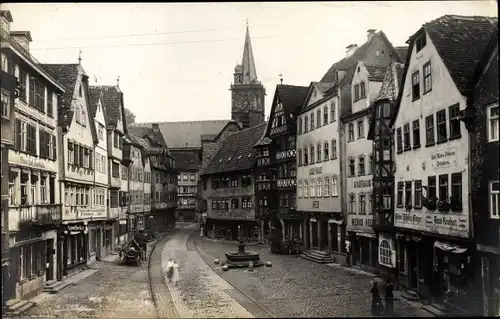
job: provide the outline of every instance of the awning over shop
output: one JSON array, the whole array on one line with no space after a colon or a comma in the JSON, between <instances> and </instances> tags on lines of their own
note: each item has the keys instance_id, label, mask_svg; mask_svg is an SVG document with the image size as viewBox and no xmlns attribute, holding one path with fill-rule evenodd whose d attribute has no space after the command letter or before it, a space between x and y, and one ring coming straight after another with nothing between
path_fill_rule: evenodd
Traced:
<instances>
[{"instance_id":1,"label":"awning over shop","mask_svg":"<svg viewBox=\"0 0 500 319\"><path fill-rule=\"evenodd\" d=\"M359 236L371 238L377 238L375 234L363 232L356 233L357 236Z\"/></svg>"},{"instance_id":2,"label":"awning over shop","mask_svg":"<svg viewBox=\"0 0 500 319\"><path fill-rule=\"evenodd\" d=\"M340 225L342 224L342 221L333 219L329 219L328 222L329 224L334 223Z\"/></svg>"},{"instance_id":3,"label":"awning over shop","mask_svg":"<svg viewBox=\"0 0 500 319\"><path fill-rule=\"evenodd\" d=\"M435 241L434 246L435 247L447 252L459 254L463 253L467 251L467 248L456 245L446 243L438 241Z\"/></svg>"}]
</instances>

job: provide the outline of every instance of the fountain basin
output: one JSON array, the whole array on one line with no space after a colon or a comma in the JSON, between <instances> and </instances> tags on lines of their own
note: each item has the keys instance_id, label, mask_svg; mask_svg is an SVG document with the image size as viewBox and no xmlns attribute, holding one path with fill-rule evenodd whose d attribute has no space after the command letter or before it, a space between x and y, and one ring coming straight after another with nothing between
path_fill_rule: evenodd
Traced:
<instances>
[{"instance_id":1,"label":"fountain basin","mask_svg":"<svg viewBox=\"0 0 500 319\"><path fill-rule=\"evenodd\" d=\"M226 259L226 264L231 268L248 268L251 261L254 267L259 267L264 265L260 260L260 254L255 252L245 250L245 242L239 242L238 247L238 251L234 252L225 252Z\"/></svg>"}]
</instances>

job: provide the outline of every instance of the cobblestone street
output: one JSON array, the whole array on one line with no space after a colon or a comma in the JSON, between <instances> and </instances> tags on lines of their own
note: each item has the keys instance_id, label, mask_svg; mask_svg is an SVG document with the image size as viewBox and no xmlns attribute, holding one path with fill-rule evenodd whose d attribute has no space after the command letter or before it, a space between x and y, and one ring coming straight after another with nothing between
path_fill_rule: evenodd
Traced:
<instances>
[{"instance_id":1,"label":"cobblestone street","mask_svg":"<svg viewBox=\"0 0 500 319\"><path fill-rule=\"evenodd\" d=\"M142 263L141 267L120 265L116 262L99 262L93 267L99 270L94 274L83 280L76 285L71 285L62 290L57 294L49 295L35 306L22 315L23 318L33 317L46 318L156 318L156 310L150 297L147 276L147 263Z\"/></svg>"},{"instance_id":2,"label":"cobblestone street","mask_svg":"<svg viewBox=\"0 0 500 319\"><path fill-rule=\"evenodd\" d=\"M272 268L263 267L257 268L252 272L236 269L225 272L221 270L216 270L222 277L263 306L276 317L354 317L359 316L370 317L371 296L369 292L372 276L354 273L341 268L333 268L327 265L317 264L295 256L276 255L270 253L267 244L257 246L247 246L247 250L259 252L263 262L272 261ZM195 241L201 256L206 260L208 264L213 265L213 259L217 257L224 261L224 252L237 250L237 244L220 243L207 240L201 240L196 232L189 241ZM395 310L399 316L425 316L422 312L410 306L406 301L395 300Z\"/></svg>"}]
</instances>

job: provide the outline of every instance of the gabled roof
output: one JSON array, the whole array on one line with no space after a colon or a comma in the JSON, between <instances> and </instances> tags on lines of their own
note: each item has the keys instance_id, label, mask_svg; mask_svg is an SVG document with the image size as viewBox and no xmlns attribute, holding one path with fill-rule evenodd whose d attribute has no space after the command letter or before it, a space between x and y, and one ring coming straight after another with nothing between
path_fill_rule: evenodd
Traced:
<instances>
[{"instance_id":1,"label":"gabled roof","mask_svg":"<svg viewBox=\"0 0 500 319\"><path fill-rule=\"evenodd\" d=\"M412 35L408 41L409 45L408 51L399 92L396 104L396 109L391 124L394 123L397 117L404 89L409 64L412 54L415 41L423 32L427 32L443 62L447 68L450 75L460 93L464 95L468 94L470 89L469 86L473 73L489 42L493 33L498 27L498 19L489 17L471 16L446 15L424 24L422 28Z\"/></svg>"},{"instance_id":2,"label":"gabled roof","mask_svg":"<svg viewBox=\"0 0 500 319\"><path fill-rule=\"evenodd\" d=\"M16 37L24 36L30 42L32 42L32 39L30 31L11 31L10 34L11 36Z\"/></svg>"},{"instance_id":3,"label":"gabled roof","mask_svg":"<svg viewBox=\"0 0 500 319\"><path fill-rule=\"evenodd\" d=\"M95 117L99 101L101 99L102 95L102 93L98 88L91 86L89 90L90 98L90 105L93 116Z\"/></svg>"},{"instance_id":4,"label":"gabled roof","mask_svg":"<svg viewBox=\"0 0 500 319\"><path fill-rule=\"evenodd\" d=\"M181 148L190 147L201 148L201 135L216 135L232 120L208 120L206 121L195 121L173 122L159 122L159 127L162 134L168 142L169 148ZM152 127L153 123L135 123L130 125L133 127Z\"/></svg>"},{"instance_id":5,"label":"gabled roof","mask_svg":"<svg viewBox=\"0 0 500 319\"><path fill-rule=\"evenodd\" d=\"M369 78L370 80L379 82L383 81L385 74L387 70L387 67L376 66L363 63L369 74Z\"/></svg>"},{"instance_id":6,"label":"gabled roof","mask_svg":"<svg viewBox=\"0 0 500 319\"><path fill-rule=\"evenodd\" d=\"M399 58L399 61L403 62L406 61L406 57L408 53L408 46L396 46L395 49Z\"/></svg>"},{"instance_id":7,"label":"gabled roof","mask_svg":"<svg viewBox=\"0 0 500 319\"><path fill-rule=\"evenodd\" d=\"M270 126L272 123L274 114L278 99L280 100L282 105L285 117L287 120L291 118L291 116L296 117L302 107L309 92L309 87L304 86L286 85L280 84L276 86L276 87L270 114L270 119L268 123L268 126L264 133L261 140L259 140L259 145L265 145L261 143L269 144L267 143L271 141L266 141L266 136L269 134ZM320 86L323 88L325 86Z\"/></svg>"},{"instance_id":8,"label":"gabled roof","mask_svg":"<svg viewBox=\"0 0 500 319\"><path fill-rule=\"evenodd\" d=\"M198 170L201 166L201 161L199 155L195 152L179 151L175 151L171 153L173 154L172 155L175 160L176 166L177 169L182 170Z\"/></svg>"},{"instance_id":9,"label":"gabled roof","mask_svg":"<svg viewBox=\"0 0 500 319\"><path fill-rule=\"evenodd\" d=\"M262 136L264 131L267 126L267 121L260 124L240 131L232 134L222 141L222 145L211 161L200 174L205 175L246 170L253 168L255 161L257 150L253 147Z\"/></svg>"},{"instance_id":10,"label":"gabled roof","mask_svg":"<svg viewBox=\"0 0 500 319\"><path fill-rule=\"evenodd\" d=\"M119 119L122 121L123 125L124 132L127 133L127 126L123 101L123 94L118 86L113 86L101 85L91 87L95 90L98 90L102 92L102 106L106 109L107 119L107 124L112 126L116 128Z\"/></svg>"},{"instance_id":11,"label":"gabled roof","mask_svg":"<svg viewBox=\"0 0 500 319\"><path fill-rule=\"evenodd\" d=\"M75 88L80 78L83 85L88 108L87 110L88 120L94 143L98 143L98 139L95 124L94 117L92 114L90 91L90 87L87 76L83 67L79 64L40 64L40 67L47 72L65 87L65 91L62 95L61 102L58 113L58 124L64 127L68 127L71 125L74 112L72 108L72 104Z\"/></svg>"},{"instance_id":12,"label":"gabled roof","mask_svg":"<svg viewBox=\"0 0 500 319\"><path fill-rule=\"evenodd\" d=\"M359 60L363 61L365 57L370 51L377 38L382 38L388 45L388 46L393 48L394 52L396 52L391 43L388 39L383 31L379 31L372 36L369 40L359 47L350 55L338 61L332 65L322 78L320 82L335 82L335 74L337 70L343 70L348 73L343 77L350 83L355 68ZM399 55L398 58L399 61Z\"/></svg>"},{"instance_id":13,"label":"gabled roof","mask_svg":"<svg viewBox=\"0 0 500 319\"><path fill-rule=\"evenodd\" d=\"M156 146L161 147L168 148L167 144L161 132L160 131L156 131L151 128L147 127L130 127L129 130L129 134L131 134L145 138L149 139L153 145L151 146Z\"/></svg>"},{"instance_id":14,"label":"gabled roof","mask_svg":"<svg viewBox=\"0 0 500 319\"><path fill-rule=\"evenodd\" d=\"M427 32L460 92L464 94L474 71L488 44L492 34L498 27L498 19L494 18L478 16L468 16L446 15L424 24L423 29Z\"/></svg>"},{"instance_id":15,"label":"gabled roof","mask_svg":"<svg viewBox=\"0 0 500 319\"><path fill-rule=\"evenodd\" d=\"M496 28L493 33L488 44L485 49L485 50L472 76L469 85L471 89L475 87L480 79L483 73L487 67L491 58L494 53L494 49L498 47L498 28ZM498 61L494 61L491 63L498 63ZM498 55L498 50L497 53Z\"/></svg>"}]
</instances>

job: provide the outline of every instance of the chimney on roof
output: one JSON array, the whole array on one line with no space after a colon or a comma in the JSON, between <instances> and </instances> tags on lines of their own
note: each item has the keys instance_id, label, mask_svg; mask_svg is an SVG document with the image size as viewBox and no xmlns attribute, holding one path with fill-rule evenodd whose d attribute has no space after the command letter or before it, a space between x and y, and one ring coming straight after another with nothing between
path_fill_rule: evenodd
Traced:
<instances>
[{"instance_id":1,"label":"chimney on roof","mask_svg":"<svg viewBox=\"0 0 500 319\"><path fill-rule=\"evenodd\" d=\"M29 43L33 41L32 40L31 35L29 31L12 31L11 30L10 35L27 53L31 52L29 50Z\"/></svg>"},{"instance_id":2,"label":"chimney on roof","mask_svg":"<svg viewBox=\"0 0 500 319\"><path fill-rule=\"evenodd\" d=\"M356 51L358 47L357 44L351 44L346 47L346 58L350 56Z\"/></svg>"},{"instance_id":3,"label":"chimney on roof","mask_svg":"<svg viewBox=\"0 0 500 319\"><path fill-rule=\"evenodd\" d=\"M374 35L376 31L376 29L368 29L367 32L367 41L369 41Z\"/></svg>"},{"instance_id":4,"label":"chimney on roof","mask_svg":"<svg viewBox=\"0 0 500 319\"><path fill-rule=\"evenodd\" d=\"M152 126L153 132L157 132L161 131L159 129L159 124L157 123L153 123Z\"/></svg>"}]
</instances>

